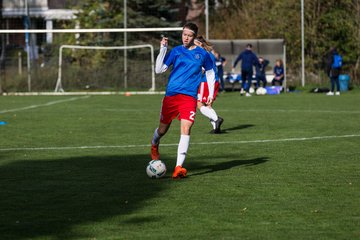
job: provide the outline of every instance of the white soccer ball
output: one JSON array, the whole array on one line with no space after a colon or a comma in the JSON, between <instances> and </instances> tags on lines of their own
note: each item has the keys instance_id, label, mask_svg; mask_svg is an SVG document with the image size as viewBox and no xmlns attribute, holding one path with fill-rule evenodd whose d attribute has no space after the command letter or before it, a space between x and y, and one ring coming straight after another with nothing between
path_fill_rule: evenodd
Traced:
<instances>
[{"instance_id":1,"label":"white soccer ball","mask_svg":"<svg viewBox=\"0 0 360 240\"><path fill-rule=\"evenodd\" d=\"M249 88L249 93L252 94L255 92L254 88L252 87Z\"/></svg>"},{"instance_id":2,"label":"white soccer ball","mask_svg":"<svg viewBox=\"0 0 360 240\"><path fill-rule=\"evenodd\" d=\"M146 171L147 175L151 178L159 178L163 177L166 173L166 166L164 162L160 160L153 160L149 162L146 168Z\"/></svg>"},{"instance_id":3,"label":"white soccer ball","mask_svg":"<svg viewBox=\"0 0 360 240\"><path fill-rule=\"evenodd\" d=\"M268 92L267 91L265 88L261 87L260 87L256 90L256 94L259 95L264 95Z\"/></svg>"}]
</instances>

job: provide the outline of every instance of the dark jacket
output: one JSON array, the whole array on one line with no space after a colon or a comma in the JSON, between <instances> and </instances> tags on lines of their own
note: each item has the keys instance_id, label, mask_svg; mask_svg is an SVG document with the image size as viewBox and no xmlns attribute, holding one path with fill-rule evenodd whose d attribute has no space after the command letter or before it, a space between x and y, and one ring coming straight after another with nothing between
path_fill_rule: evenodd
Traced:
<instances>
[{"instance_id":1,"label":"dark jacket","mask_svg":"<svg viewBox=\"0 0 360 240\"><path fill-rule=\"evenodd\" d=\"M255 53L254 53L250 50L246 49L241 53L240 54L235 61L233 67L235 68L237 64L240 60L242 61L241 68L242 70L251 71L252 71L254 65L255 67L258 63L258 59Z\"/></svg>"},{"instance_id":2,"label":"dark jacket","mask_svg":"<svg viewBox=\"0 0 360 240\"><path fill-rule=\"evenodd\" d=\"M262 63L258 62L256 65L256 74L259 75L265 75L266 68L269 63L269 61L265 59L264 59Z\"/></svg>"}]
</instances>

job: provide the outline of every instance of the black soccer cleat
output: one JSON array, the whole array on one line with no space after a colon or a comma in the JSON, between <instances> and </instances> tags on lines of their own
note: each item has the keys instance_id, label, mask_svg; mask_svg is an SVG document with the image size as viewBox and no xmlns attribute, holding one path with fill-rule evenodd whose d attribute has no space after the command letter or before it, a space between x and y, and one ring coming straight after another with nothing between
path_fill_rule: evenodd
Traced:
<instances>
[{"instance_id":1,"label":"black soccer cleat","mask_svg":"<svg viewBox=\"0 0 360 240\"><path fill-rule=\"evenodd\" d=\"M221 133L221 126L224 120L224 119L220 117L219 116L217 121L215 121L215 126L214 133L217 134Z\"/></svg>"}]
</instances>

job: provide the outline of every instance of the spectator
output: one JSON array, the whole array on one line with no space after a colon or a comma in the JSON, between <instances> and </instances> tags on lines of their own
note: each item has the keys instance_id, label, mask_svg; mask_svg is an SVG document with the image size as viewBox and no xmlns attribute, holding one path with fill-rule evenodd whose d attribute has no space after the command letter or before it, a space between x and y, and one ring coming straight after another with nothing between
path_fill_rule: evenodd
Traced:
<instances>
[{"instance_id":1,"label":"spectator","mask_svg":"<svg viewBox=\"0 0 360 240\"><path fill-rule=\"evenodd\" d=\"M277 59L279 60L276 60L276 64L273 71L274 77L272 81L272 86L275 86L277 82L281 87L283 85L284 77L284 70L283 63L281 59Z\"/></svg>"},{"instance_id":2,"label":"spectator","mask_svg":"<svg viewBox=\"0 0 360 240\"><path fill-rule=\"evenodd\" d=\"M268 60L263 58L264 57L259 57L259 61L257 65L256 66L256 79L257 81L256 86L257 88L260 87L260 81L262 81L264 89L266 86L267 82L266 77L266 73L265 73L267 65L269 64L269 62Z\"/></svg>"},{"instance_id":3,"label":"spectator","mask_svg":"<svg viewBox=\"0 0 360 240\"><path fill-rule=\"evenodd\" d=\"M341 57L338 53L336 49L337 48L332 48L328 54L327 55L326 70L327 74L330 79L331 83L331 91L326 94L330 96L334 95L335 85L336 83L336 88L337 90L335 94L340 96L340 88L339 77L341 69L342 61ZM340 59L338 59L338 56L340 56Z\"/></svg>"},{"instance_id":4,"label":"spectator","mask_svg":"<svg viewBox=\"0 0 360 240\"><path fill-rule=\"evenodd\" d=\"M224 76L224 71L223 66L224 68L227 62L225 58L221 56L219 52L218 52L213 49L212 52L214 54L216 61L217 71L220 83L220 92L224 92L225 91Z\"/></svg>"},{"instance_id":5,"label":"spectator","mask_svg":"<svg viewBox=\"0 0 360 240\"><path fill-rule=\"evenodd\" d=\"M249 94L249 89L251 85L251 83L253 72L253 66L256 66L258 63L258 59L255 53L253 53L251 44L247 44L246 49L242 52L240 54L235 61L232 70L233 73L237 64L240 60L242 61L241 68L242 87L241 92L241 94L244 88L247 96L251 96L250 92ZM246 81L247 79L249 83L245 85Z\"/></svg>"}]
</instances>

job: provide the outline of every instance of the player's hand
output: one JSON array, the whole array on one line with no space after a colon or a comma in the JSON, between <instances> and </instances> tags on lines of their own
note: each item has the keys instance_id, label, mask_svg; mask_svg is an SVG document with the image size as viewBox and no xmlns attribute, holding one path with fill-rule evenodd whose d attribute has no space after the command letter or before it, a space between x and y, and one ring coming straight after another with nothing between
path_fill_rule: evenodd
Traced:
<instances>
[{"instance_id":1,"label":"player's hand","mask_svg":"<svg viewBox=\"0 0 360 240\"><path fill-rule=\"evenodd\" d=\"M207 100L206 105L211 106L213 102L213 98L212 97L208 97Z\"/></svg>"},{"instance_id":2,"label":"player's hand","mask_svg":"<svg viewBox=\"0 0 360 240\"><path fill-rule=\"evenodd\" d=\"M168 38L167 37L163 37L160 43L160 46L163 47L167 47L168 45Z\"/></svg>"}]
</instances>

